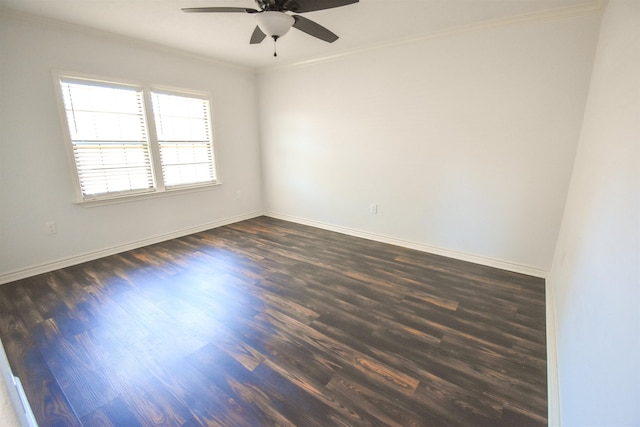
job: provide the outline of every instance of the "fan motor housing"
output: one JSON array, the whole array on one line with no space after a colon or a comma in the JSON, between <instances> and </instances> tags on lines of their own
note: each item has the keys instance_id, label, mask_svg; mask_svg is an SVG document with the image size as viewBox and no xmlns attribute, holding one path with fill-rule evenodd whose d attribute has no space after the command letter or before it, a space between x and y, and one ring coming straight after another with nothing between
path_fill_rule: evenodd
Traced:
<instances>
[{"instance_id":1,"label":"fan motor housing","mask_svg":"<svg viewBox=\"0 0 640 427\"><path fill-rule=\"evenodd\" d=\"M298 7L297 0L256 0L257 3L262 10L269 11L291 11L295 12Z\"/></svg>"}]
</instances>

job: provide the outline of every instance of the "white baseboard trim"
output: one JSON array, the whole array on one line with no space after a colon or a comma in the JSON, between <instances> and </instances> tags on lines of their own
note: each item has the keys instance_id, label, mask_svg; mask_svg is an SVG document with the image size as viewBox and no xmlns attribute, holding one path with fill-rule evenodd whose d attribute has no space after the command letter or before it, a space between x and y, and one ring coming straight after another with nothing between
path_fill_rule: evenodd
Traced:
<instances>
[{"instance_id":1,"label":"white baseboard trim","mask_svg":"<svg viewBox=\"0 0 640 427\"><path fill-rule=\"evenodd\" d=\"M548 272L540 269L506 261L494 259L439 247L406 240L350 228L307 219L293 216L272 211L266 211L264 215L274 218L311 226L352 236L408 248L432 254L445 256L451 258L500 269L532 276L546 279Z\"/></svg>"},{"instance_id":2,"label":"white baseboard trim","mask_svg":"<svg viewBox=\"0 0 640 427\"><path fill-rule=\"evenodd\" d=\"M546 271L514 263L488 258L405 240L312 220L300 218L271 211L266 212L256 211L247 214L231 217L137 241L111 247L76 256L66 258L6 273L0 274L0 285L14 281L123 252L180 237L265 215L274 218L319 228L344 234L430 253L532 276L546 279L546 314L547 336L547 368L548 390L548 426L553 427L561 427L556 325L555 307L551 282Z\"/></svg>"},{"instance_id":3,"label":"white baseboard trim","mask_svg":"<svg viewBox=\"0 0 640 427\"><path fill-rule=\"evenodd\" d=\"M22 269L0 274L0 285L41 274L89 261L157 243L211 229L264 215L262 211L257 211L249 213L226 218L184 229L148 238L106 248L75 256L65 258L42 264L29 267Z\"/></svg>"},{"instance_id":4,"label":"white baseboard trim","mask_svg":"<svg viewBox=\"0 0 640 427\"><path fill-rule=\"evenodd\" d=\"M553 281L551 277L546 280L546 287L545 291L546 299L546 314L547 368L547 385L548 389L547 393L548 407L548 427L561 427L560 399L559 382L559 375L557 349L557 329Z\"/></svg>"},{"instance_id":5,"label":"white baseboard trim","mask_svg":"<svg viewBox=\"0 0 640 427\"><path fill-rule=\"evenodd\" d=\"M7 358L2 342L0 340L0 417L3 426L18 427L30 427L27 418L26 409L23 405L19 391L16 387L16 381Z\"/></svg>"},{"instance_id":6,"label":"white baseboard trim","mask_svg":"<svg viewBox=\"0 0 640 427\"><path fill-rule=\"evenodd\" d=\"M559 381L558 370L556 321L553 291L548 272L540 269L509 262L474 255L415 242L408 241L350 228L292 216L271 211L266 211L264 215L275 218L337 232L345 234L426 252L483 265L528 275L545 279L547 352L548 416L548 427L561 427Z\"/></svg>"}]
</instances>

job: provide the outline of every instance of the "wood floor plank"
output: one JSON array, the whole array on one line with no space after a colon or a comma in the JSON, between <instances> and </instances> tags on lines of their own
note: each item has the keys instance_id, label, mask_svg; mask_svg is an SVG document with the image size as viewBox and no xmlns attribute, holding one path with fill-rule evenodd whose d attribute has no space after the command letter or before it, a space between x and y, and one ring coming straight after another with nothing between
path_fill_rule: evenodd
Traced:
<instances>
[{"instance_id":1,"label":"wood floor plank","mask_svg":"<svg viewBox=\"0 0 640 427\"><path fill-rule=\"evenodd\" d=\"M14 373L20 376L40 426L56 426L305 426L497 426L542 426L547 424L545 296L544 280L266 217L258 217L0 286L0 334Z\"/></svg>"},{"instance_id":2,"label":"wood floor plank","mask_svg":"<svg viewBox=\"0 0 640 427\"><path fill-rule=\"evenodd\" d=\"M123 426L132 427L142 427L143 424L141 424L130 409L124 403L122 399L119 397L81 418L83 426L117 427Z\"/></svg>"},{"instance_id":3,"label":"wood floor plank","mask_svg":"<svg viewBox=\"0 0 640 427\"><path fill-rule=\"evenodd\" d=\"M20 378L31 402L32 411L37 419L46 419L49 425L63 425L73 427L80 425L78 418L68 400L45 361L41 353L37 348L21 317L15 312L4 313L0 318L0 329L5 349L14 375Z\"/></svg>"}]
</instances>

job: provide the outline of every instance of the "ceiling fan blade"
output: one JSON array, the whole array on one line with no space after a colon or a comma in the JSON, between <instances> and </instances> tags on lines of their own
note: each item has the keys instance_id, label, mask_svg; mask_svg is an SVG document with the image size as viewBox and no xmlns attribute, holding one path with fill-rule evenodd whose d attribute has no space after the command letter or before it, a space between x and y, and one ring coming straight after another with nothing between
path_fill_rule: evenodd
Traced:
<instances>
[{"instance_id":1,"label":"ceiling fan blade","mask_svg":"<svg viewBox=\"0 0 640 427\"><path fill-rule=\"evenodd\" d=\"M259 27L260 26L256 26L250 40L250 44L258 44L262 42L266 37L266 34L264 34Z\"/></svg>"},{"instance_id":2,"label":"ceiling fan blade","mask_svg":"<svg viewBox=\"0 0 640 427\"><path fill-rule=\"evenodd\" d=\"M310 20L299 15L292 15L296 22L292 25L295 28L310 35L330 43L332 43L338 39L339 37L324 27Z\"/></svg>"},{"instance_id":3,"label":"ceiling fan blade","mask_svg":"<svg viewBox=\"0 0 640 427\"><path fill-rule=\"evenodd\" d=\"M285 9L296 13L302 13L333 8L347 5L359 2L359 0L289 0L284 3Z\"/></svg>"},{"instance_id":4,"label":"ceiling fan blade","mask_svg":"<svg viewBox=\"0 0 640 427\"><path fill-rule=\"evenodd\" d=\"M182 8L181 10L184 12L191 13L195 12L196 13L249 13L251 14L261 12L251 8L229 7L195 7L193 8Z\"/></svg>"}]
</instances>

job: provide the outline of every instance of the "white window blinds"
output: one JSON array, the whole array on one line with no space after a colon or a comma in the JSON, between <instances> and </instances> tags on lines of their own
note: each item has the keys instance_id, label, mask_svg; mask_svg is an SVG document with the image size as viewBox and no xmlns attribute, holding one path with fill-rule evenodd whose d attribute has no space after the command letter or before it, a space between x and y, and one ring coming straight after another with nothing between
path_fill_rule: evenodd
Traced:
<instances>
[{"instance_id":1,"label":"white window blinds","mask_svg":"<svg viewBox=\"0 0 640 427\"><path fill-rule=\"evenodd\" d=\"M216 182L214 155L211 133L209 100L196 96L158 92L152 91L152 102L164 184L166 188Z\"/></svg>"},{"instance_id":2,"label":"white window blinds","mask_svg":"<svg viewBox=\"0 0 640 427\"><path fill-rule=\"evenodd\" d=\"M145 120L142 89L103 83L61 79L60 83L82 198L91 199L103 196L153 191L155 187Z\"/></svg>"},{"instance_id":3,"label":"white window blinds","mask_svg":"<svg viewBox=\"0 0 640 427\"><path fill-rule=\"evenodd\" d=\"M218 184L216 169L209 97L205 94L188 91L147 89L142 85L62 74L58 75L61 92L61 106L65 111L70 143L70 152L73 156L78 185L77 189L78 201L96 201L132 195L202 187Z\"/></svg>"}]
</instances>

